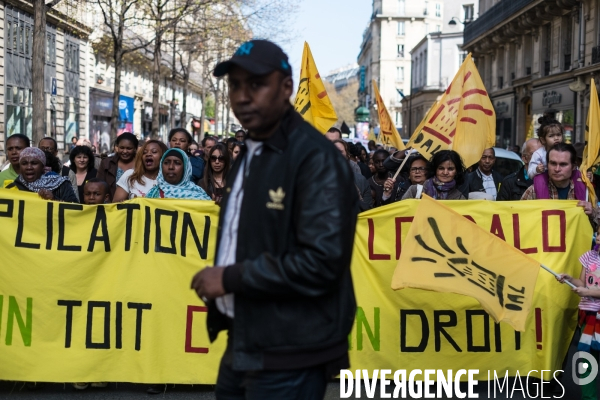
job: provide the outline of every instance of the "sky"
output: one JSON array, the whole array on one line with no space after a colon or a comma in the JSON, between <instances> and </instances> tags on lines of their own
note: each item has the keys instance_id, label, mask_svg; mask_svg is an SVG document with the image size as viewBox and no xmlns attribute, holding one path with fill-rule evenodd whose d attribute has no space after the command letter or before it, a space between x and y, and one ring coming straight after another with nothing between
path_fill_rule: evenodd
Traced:
<instances>
[{"instance_id":1,"label":"sky","mask_svg":"<svg viewBox=\"0 0 600 400\"><path fill-rule=\"evenodd\" d=\"M290 27L297 35L288 43L283 43L282 47L288 56L293 69L294 81L297 86L299 79L300 65L304 42L308 42L320 74L324 76L332 70L356 62L362 40L362 34L371 16L372 0L300 0L297 12L290 16Z\"/></svg>"}]
</instances>

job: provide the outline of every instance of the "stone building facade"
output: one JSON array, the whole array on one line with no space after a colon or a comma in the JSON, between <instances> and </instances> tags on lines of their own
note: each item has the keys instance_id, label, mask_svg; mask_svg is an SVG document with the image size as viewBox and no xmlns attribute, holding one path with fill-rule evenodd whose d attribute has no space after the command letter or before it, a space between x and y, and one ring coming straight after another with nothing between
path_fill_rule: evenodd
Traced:
<instances>
[{"instance_id":1,"label":"stone building facade","mask_svg":"<svg viewBox=\"0 0 600 400\"><path fill-rule=\"evenodd\" d=\"M480 17L465 27L463 49L473 53L478 68L495 109L497 118L496 146L521 145L526 138L533 136L538 126L537 119L544 114L555 116L565 126L565 140L573 143L583 141L585 122L589 105L590 78L600 78L600 0L480 0Z\"/></svg>"}]
</instances>

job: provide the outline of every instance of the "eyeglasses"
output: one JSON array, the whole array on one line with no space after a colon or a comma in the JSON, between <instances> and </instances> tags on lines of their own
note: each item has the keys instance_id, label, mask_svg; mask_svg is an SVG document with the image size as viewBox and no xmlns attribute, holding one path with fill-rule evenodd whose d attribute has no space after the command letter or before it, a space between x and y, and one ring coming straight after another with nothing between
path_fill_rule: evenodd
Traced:
<instances>
[{"instance_id":1,"label":"eyeglasses","mask_svg":"<svg viewBox=\"0 0 600 400\"><path fill-rule=\"evenodd\" d=\"M418 172L420 173L425 172L426 168L424 167L412 167L411 169L410 167L410 172Z\"/></svg>"},{"instance_id":2,"label":"eyeglasses","mask_svg":"<svg viewBox=\"0 0 600 400\"><path fill-rule=\"evenodd\" d=\"M214 156L214 155L210 157L211 161L217 161L222 162L226 159L225 158L224 156Z\"/></svg>"}]
</instances>

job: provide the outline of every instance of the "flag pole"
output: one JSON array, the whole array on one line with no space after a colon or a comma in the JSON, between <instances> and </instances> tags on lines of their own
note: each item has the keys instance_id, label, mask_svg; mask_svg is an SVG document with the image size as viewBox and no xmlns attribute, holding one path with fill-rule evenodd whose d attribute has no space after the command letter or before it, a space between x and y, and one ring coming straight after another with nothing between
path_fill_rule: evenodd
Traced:
<instances>
[{"instance_id":1,"label":"flag pole","mask_svg":"<svg viewBox=\"0 0 600 400\"><path fill-rule=\"evenodd\" d=\"M558 274L546 266L542 264L541 263L541 267L545 270L553 275L558 278L559 276L559 274ZM563 281L572 288L576 288L576 286L570 282L566 281Z\"/></svg>"},{"instance_id":2,"label":"flag pole","mask_svg":"<svg viewBox=\"0 0 600 400\"><path fill-rule=\"evenodd\" d=\"M403 167L407 161L410 155L417 152L415 149L411 149L408 153L409 154L406 154L404 159L400 166L394 175L393 178L395 180Z\"/></svg>"}]
</instances>

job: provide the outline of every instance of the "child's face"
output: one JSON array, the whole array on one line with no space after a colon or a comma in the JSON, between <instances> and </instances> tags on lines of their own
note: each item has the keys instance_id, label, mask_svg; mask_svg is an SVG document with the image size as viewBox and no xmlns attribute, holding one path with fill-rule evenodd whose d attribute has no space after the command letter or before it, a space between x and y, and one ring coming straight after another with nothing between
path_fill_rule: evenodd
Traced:
<instances>
[{"instance_id":1,"label":"child's face","mask_svg":"<svg viewBox=\"0 0 600 400\"><path fill-rule=\"evenodd\" d=\"M560 130L561 129L555 128L557 129L550 129L545 138L540 138L540 139L547 149L549 149L554 146L554 145L563 141L563 136Z\"/></svg>"},{"instance_id":2,"label":"child's face","mask_svg":"<svg viewBox=\"0 0 600 400\"><path fill-rule=\"evenodd\" d=\"M109 201L109 196L107 192L106 194L105 186L100 183L93 182L91 183L86 183L84 190L84 204L90 205L99 204L103 204Z\"/></svg>"}]
</instances>

